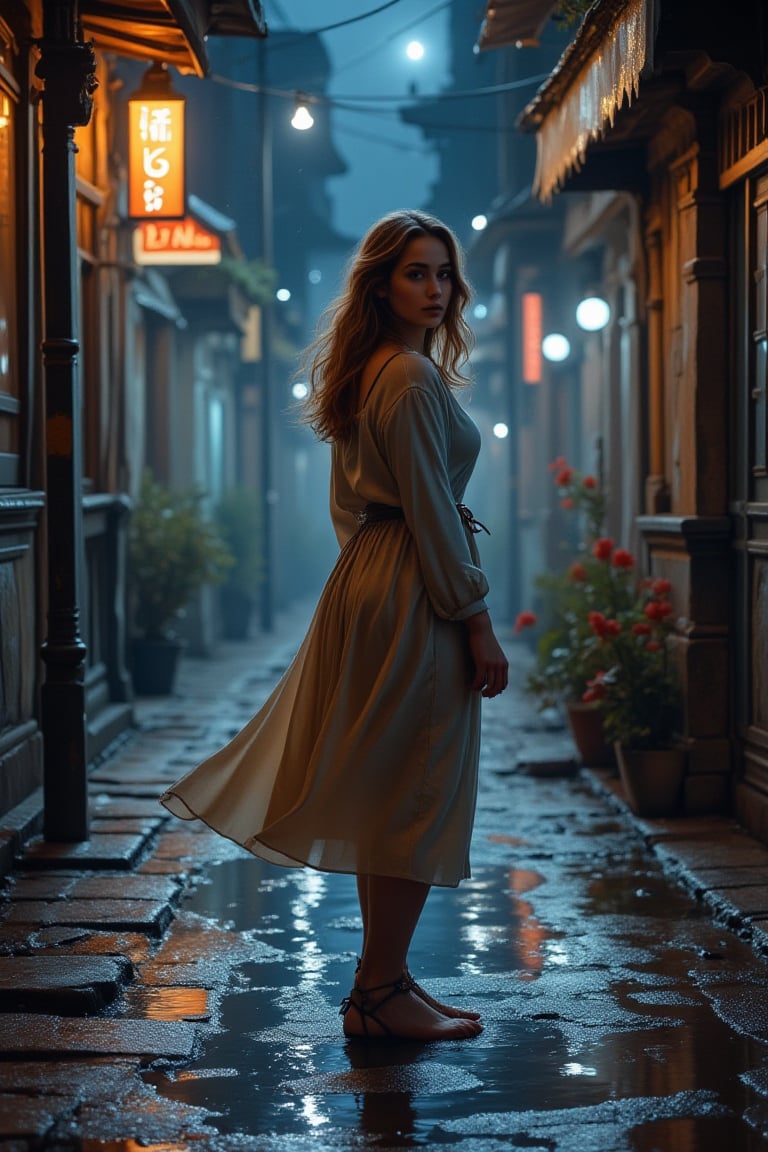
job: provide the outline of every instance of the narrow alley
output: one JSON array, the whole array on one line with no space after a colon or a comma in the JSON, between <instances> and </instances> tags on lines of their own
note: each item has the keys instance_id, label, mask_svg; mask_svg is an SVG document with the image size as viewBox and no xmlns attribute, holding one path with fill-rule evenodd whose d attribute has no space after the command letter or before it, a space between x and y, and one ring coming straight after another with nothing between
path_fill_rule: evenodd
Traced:
<instances>
[{"instance_id":1,"label":"narrow alley","mask_svg":"<svg viewBox=\"0 0 768 1152\"><path fill-rule=\"evenodd\" d=\"M141 728L92 772L93 833L88 845L50 846L33 836L4 882L0 938L0 1148L6 1152L138 1152L230 1152L382 1148L531 1149L552 1152L748 1152L768 1146L768 896L768 851L724 818L641 821L628 813L610 776L572 769L573 748L564 730L546 729L522 690L529 650L505 636L515 680L506 695L484 704L484 739L471 880L454 890L433 890L411 954L413 974L437 996L482 1011L485 1030L477 1040L430 1045L344 1042L338 1008L352 981L360 928L353 877L271 868L199 826L170 818L155 801L163 787L239 727L266 695L294 651L308 619L303 609L279 620L274 634L223 646L216 660L185 660L176 697L140 701Z\"/></svg>"}]
</instances>

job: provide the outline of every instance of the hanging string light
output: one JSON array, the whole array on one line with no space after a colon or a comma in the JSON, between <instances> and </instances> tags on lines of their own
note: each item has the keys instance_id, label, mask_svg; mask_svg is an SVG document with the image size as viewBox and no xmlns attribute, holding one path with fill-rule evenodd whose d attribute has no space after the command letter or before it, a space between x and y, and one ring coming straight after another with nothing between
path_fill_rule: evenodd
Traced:
<instances>
[{"instance_id":1,"label":"hanging string light","mask_svg":"<svg viewBox=\"0 0 768 1152\"><path fill-rule=\"evenodd\" d=\"M310 129L314 124L314 120L309 110L307 97L300 93L296 94L296 106L291 122L292 127L297 130L302 131Z\"/></svg>"}]
</instances>

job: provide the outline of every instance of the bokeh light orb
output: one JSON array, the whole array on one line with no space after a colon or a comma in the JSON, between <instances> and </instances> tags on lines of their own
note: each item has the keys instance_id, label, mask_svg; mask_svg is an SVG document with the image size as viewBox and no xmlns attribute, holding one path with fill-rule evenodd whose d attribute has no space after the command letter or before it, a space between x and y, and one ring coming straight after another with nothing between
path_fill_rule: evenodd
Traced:
<instances>
[{"instance_id":1,"label":"bokeh light orb","mask_svg":"<svg viewBox=\"0 0 768 1152\"><path fill-rule=\"evenodd\" d=\"M548 361L555 363L562 362L568 358L571 349L570 342L565 335L558 333L551 333L543 338L541 349L544 356Z\"/></svg>"}]
</instances>

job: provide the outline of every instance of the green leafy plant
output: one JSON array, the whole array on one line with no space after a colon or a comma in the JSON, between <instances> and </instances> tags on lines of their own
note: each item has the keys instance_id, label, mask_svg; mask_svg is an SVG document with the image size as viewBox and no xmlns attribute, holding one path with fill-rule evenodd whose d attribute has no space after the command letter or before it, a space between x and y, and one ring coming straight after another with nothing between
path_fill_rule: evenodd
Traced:
<instances>
[{"instance_id":1,"label":"green leafy plant","mask_svg":"<svg viewBox=\"0 0 768 1152\"><path fill-rule=\"evenodd\" d=\"M219 583L233 563L233 558L214 525L202 515L202 494L196 491L174 492L154 480L150 470L143 474L138 502L132 512L128 536L128 575L133 627L138 635L154 639L169 638L174 619L181 616L193 596L203 585Z\"/></svg>"},{"instance_id":2,"label":"green leafy plant","mask_svg":"<svg viewBox=\"0 0 768 1152\"><path fill-rule=\"evenodd\" d=\"M222 539L231 553L234 561L225 578L225 585L251 598L263 578L262 531L262 521L259 494L252 489L237 488L226 491L215 510L215 519Z\"/></svg>"},{"instance_id":3,"label":"green leafy plant","mask_svg":"<svg viewBox=\"0 0 768 1152\"><path fill-rule=\"evenodd\" d=\"M581 474L560 457L551 466L562 506L580 516L583 535L569 564L561 574L542 574L536 582L542 593L547 623L536 644L536 667L527 679L527 690L538 696L542 707L560 706L577 701L592 703L602 712L605 737L633 749L668 746L680 720L682 697L670 648L673 608L668 596L671 589L669 580L638 578L634 556L603 534L607 502L598 480ZM531 611L518 614L516 632L538 625L538 616Z\"/></svg>"}]
</instances>

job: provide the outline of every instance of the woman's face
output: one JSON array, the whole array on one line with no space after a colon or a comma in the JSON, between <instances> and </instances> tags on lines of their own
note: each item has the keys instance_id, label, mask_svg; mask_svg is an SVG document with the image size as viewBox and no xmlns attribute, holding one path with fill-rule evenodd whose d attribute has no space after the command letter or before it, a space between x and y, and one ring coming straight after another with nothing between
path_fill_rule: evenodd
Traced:
<instances>
[{"instance_id":1,"label":"woman's face","mask_svg":"<svg viewBox=\"0 0 768 1152\"><path fill-rule=\"evenodd\" d=\"M412 344L417 342L420 331L422 340L425 330L436 328L443 322L453 288L453 271L447 247L443 241L431 234L413 238L406 246L390 277L388 288L383 293L404 334Z\"/></svg>"}]
</instances>

